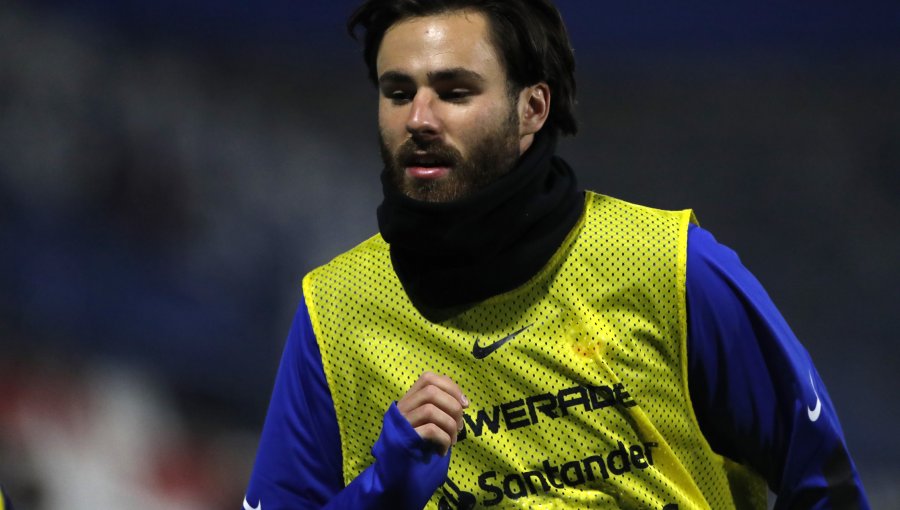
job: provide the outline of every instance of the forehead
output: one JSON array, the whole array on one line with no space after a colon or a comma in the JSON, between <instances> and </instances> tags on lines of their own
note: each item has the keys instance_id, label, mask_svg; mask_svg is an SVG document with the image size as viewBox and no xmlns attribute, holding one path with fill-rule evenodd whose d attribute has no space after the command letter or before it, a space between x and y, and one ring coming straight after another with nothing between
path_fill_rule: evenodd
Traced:
<instances>
[{"instance_id":1,"label":"forehead","mask_svg":"<svg viewBox=\"0 0 900 510\"><path fill-rule=\"evenodd\" d=\"M386 31L379 49L376 63L379 76L387 71L397 71L412 75L441 69L468 68L489 77L504 74L490 36L488 21L483 14L469 11L456 11L450 13L421 17L408 18L394 24Z\"/></svg>"}]
</instances>

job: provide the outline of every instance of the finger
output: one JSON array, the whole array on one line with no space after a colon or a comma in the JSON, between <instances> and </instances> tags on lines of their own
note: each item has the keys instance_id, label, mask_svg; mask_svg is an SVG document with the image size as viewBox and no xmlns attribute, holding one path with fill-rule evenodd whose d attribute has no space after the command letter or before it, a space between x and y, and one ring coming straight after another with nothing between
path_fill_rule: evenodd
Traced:
<instances>
[{"instance_id":1,"label":"finger","mask_svg":"<svg viewBox=\"0 0 900 510\"><path fill-rule=\"evenodd\" d=\"M439 377L443 377L428 371L422 373L412 386L410 388L407 393L412 393L431 383L430 381L434 378Z\"/></svg>"},{"instance_id":2,"label":"finger","mask_svg":"<svg viewBox=\"0 0 900 510\"><path fill-rule=\"evenodd\" d=\"M457 399L437 386L430 385L424 387L413 393L409 393L398 402L398 407L401 413L406 413L425 404L433 404L440 408L445 412L457 418L461 415L463 408Z\"/></svg>"},{"instance_id":3,"label":"finger","mask_svg":"<svg viewBox=\"0 0 900 510\"><path fill-rule=\"evenodd\" d=\"M415 432L426 441L432 444L443 457L448 452L452 442L451 436L447 434L445 430L433 423L428 423L426 424L415 428Z\"/></svg>"},{"instance_id":4,"label":"finger","mask_svg":"<svg viewBox=\"0 0 900 510\"><path fill-rule=\"evenodd\" d=\"M433 385L438 387L458 401L463 408L467 408L469 404L467 397L464 394L462 390L450 377L446 376L434 375L432 383Z\"/></svg>"},{"instance_id":5,"label":"finger","mask_svg":"<svg viewBox=\"0 0 900 510\"><path fill-rule=\"evenodd\" d=\"M445 392L453 396L461 404L463 408L467 408L469 404L468 400L465 396L460 388L450 377L436 374L427 370L419 378L410 389L407 394L413 393L427 386L435 386L441 389Z\"/></svg>"},{"instance_id":6,"label":"finger","mask_svg":"<svg viewBox=\"0 0 900 510\"><path fill-rule=\"evenodd\" d=\"M450 439L451 444L455 442L458 431L458 425L456 419L432 404L427 404L412 410L406 418L414 428L430 424L434 424L443 430Z\"/></svg>"},{"instance_id":7,"label":"finger","mask_svg":"<svg viewBox=\"0 0 900 510\"><path fill-rule=\"evenodd\" d=\"M429 403L429 402L437 405L448 412L452 412L457 409L462 409L462 406L455 397L440 387L432 385L428 385L422 387L415 391L410 391L400 399L401 408L411 409Z\"/></svg>"}]
</instances>

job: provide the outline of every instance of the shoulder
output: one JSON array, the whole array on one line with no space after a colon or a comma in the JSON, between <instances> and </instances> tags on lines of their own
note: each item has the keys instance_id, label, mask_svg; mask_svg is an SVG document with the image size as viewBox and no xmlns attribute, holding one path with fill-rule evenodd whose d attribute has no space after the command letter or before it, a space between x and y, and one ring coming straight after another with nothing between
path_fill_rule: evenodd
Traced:
<instances>
[{"instance_id":1,"label":"shoulder","mask_svg":"<svg viewBox=\"0 0 900 510\"><path fill-rule=\"evenodd\" d=\"M696 222L693 213L690 209L678 210L666 210L633 203L617 198L599 194L588 191L586 198L586 224L590 227L597 228L616 237L622 237L626 240L644 239L648 236L659 236L670 239L674 237L683 243L688 224Z\"/></svg>"},{"instance_id":2,"label":"shoulder","mask_svg":"<svg viewBox=\"0 0 900 510\"><path fill-rule=\"evenodd\" d=\"M733 301L738 300L744 306L756 309L768 309L772 306L768 295L759 281L745 266L736 251L716 240L712 233L698 226L692 225L688 231L687 262L687 279L688 293L697 296L707 296L703 302L719 303L724 300Z\"/></svg>"},{"instance_id":3,"label":"shoulder","mask_svg":"<svg viewBox=\"0 0 900 510\"><path fill-rule=\"evenodd\" d=\"M742 264L736 252L727 246L719 242L712 233L696 224L691 224L688 230L688 248L689 260L706 266Z\"/></svg>"},{"instance_id":4,"label":"shoulder","mask_svg":"<svg viewBox=\"0 0 900 510\"><path fill-rule=\"evenodd\" d=\"M336 266L359 263L366 260L370 260L374 256L385 255L389 253L389 246L379 233L377 233L346 251L338 255L325 264L311 271L311 273L321 272Z\"/></svg>"},{"instance_id":5,"label":"shoulder","mask_svg":"<svg viewBox=\"0 0 900 510\"><path fill-rule=\"evenodd\" d=\"M596 209L619 210L626 213L637 214L643 214L659 216L681 216L685 214L692 214L691 209L679 210L671 210L656 208L631 202L618 198L590 191L586 191L586 200L588 206Z\"/></svg>"},{"instance_id":6,"label":"shoulder","mask_svg":"<svg viewBox=\"0 0 900 510\"><path fill-rule=\"evenodd\" d=\"M352 277L357 273L380 266L389 265L390 261L389 247L380 234L376 234L343 253L337 256L327 263L312 270L304 277L303 284L304 293L308 290L308 286L316 282L340 280L347 277Z\"/></svg>"}]
</instances>

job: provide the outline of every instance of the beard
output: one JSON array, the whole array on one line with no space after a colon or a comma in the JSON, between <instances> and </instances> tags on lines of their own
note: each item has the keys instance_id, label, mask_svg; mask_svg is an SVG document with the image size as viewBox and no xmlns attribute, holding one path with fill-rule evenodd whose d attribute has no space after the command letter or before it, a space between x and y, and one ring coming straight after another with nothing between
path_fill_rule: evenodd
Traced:
<instances>
[{"instance_id":1,"label":"beard","mask_svg":"<svg viewBox=\"0 0 900 510\"><path fill-rule=\"evenodd\" d=\"M518 129L519 121L516 107L511 103L507 117L494 129L490 130L472 146L468 157L463 157L459 150L439 141L423 140L414 136L407 140L393 153L386 145L383 133L378 133L382 159L396 189L411 199L428 202L448 202L461 199L487 186L512 170L520 155ZM415 159L427 158L433 166L445 166L450 168L449 174L444 178L433 180L412 178L406 175L405 167L415 165Z\"/></svg>"}]
</instances>

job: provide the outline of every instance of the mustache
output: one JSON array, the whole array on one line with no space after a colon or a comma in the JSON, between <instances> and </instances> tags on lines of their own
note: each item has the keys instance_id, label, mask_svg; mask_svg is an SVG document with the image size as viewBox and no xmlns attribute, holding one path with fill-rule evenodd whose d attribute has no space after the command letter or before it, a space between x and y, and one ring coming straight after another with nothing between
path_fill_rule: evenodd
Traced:
<instances>
[{"instance_id":1,"label":"mustache","mask_svg":"<svg viewBox=\"0 0 900 510\"><path fill-rule=\"evenodd\" d=\"M427 142L417 141L411 138L407 140L397 149L396 156L396 161L400 167L413 166L458 166L463 160L462 154L458 150L439 141Z\"/></svg>"}]
</instances>

